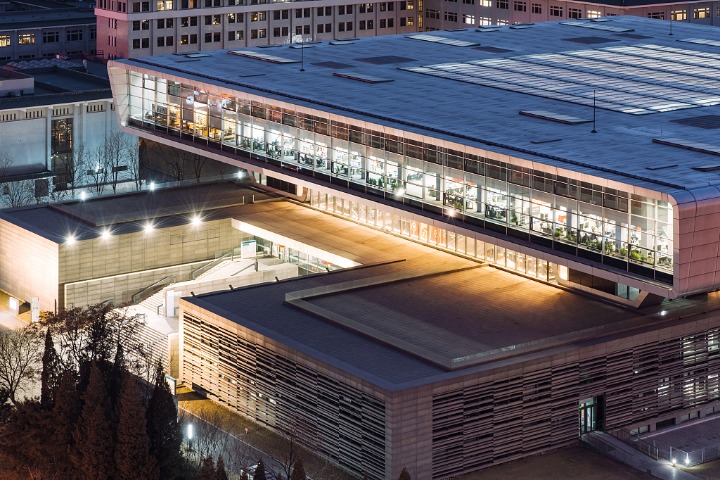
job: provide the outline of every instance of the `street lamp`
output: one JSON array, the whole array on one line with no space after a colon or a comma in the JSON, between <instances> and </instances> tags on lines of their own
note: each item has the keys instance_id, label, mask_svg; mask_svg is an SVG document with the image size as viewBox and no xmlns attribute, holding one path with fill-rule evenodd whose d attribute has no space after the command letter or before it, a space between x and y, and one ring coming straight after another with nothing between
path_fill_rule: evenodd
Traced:
<instances>
[{"instance_id":1,"label":"street lamp","mask_svg":"<svg viewBox=\"0 0 720 480\"><path fill-rule=\"evenodd\" d=\"M190 423L187 427L188 448L191 452L192 450L193 428L193 425Z\"/></svg>"}]
</instances>

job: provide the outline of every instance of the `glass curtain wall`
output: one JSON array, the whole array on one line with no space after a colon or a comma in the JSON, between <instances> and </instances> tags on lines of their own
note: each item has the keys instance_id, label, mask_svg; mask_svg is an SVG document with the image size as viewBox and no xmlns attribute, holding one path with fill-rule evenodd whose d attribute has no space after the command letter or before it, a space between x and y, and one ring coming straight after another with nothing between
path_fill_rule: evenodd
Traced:
<instances>
[{"instance_id":1,"label":"glass curtain wall","mask_svg":"<svg viewBox=\"0 0 720 480\"><path fill-rule=\"evenodd\" d=\"M673 225L671 206L665 202L504 162L390 135L241 97L228 96L201 90L197 87L129 71L130 82L129 121L138 127L159 131L236 154L245 155L328 182L338 184L486 229L668 283L672 283ZM377 212L361 212L334 198L322 200L322 207L370 223ZM398 231L419 237L433 232L413 231L410 223L398 220ZM537 270L537 265L524 265L526 270ZM517 257L506 261L518 262Z\"/></svg>"}]
</instances>

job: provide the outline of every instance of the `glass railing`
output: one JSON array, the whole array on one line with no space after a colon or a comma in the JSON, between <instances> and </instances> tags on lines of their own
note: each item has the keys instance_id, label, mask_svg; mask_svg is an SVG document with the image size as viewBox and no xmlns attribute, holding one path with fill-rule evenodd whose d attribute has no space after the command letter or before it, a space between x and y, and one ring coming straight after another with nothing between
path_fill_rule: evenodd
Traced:
<instances>
[{"instance_id":1,"label":"glass railing","mask_svg":"<svg viewBox=\"0 0 720 480\"><path fill-rule=\"evenodd\" d=\"M384 173L354 168L350 165L333 161L324 156L298 151L287 143L271 142L245 137L238 137L202 127L177 125L171 126L154 122L152 117L139 118L131 116L129 123L134 127L178 137L190 142L197 143L235 155L250 155L252 159L351 190L358 191L430 213L441 216L448 221L462 223L487 230L629 272L667 284L672 284L673 261L670 253L638 245L606 236L595 234L550 221L546 218L536 218L525 212L490 205L473 198L437 192L424 198L407 194L408 182Z\"/></svg>"}]
</instances>

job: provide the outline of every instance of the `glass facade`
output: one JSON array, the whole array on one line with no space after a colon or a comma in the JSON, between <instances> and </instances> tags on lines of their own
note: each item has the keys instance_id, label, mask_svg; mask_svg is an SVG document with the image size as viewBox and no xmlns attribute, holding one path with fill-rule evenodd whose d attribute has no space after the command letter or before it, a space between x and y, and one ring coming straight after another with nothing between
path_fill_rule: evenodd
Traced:
<instances>
[{"instance_id":1,"label":"glass facade","mask_svg":"<svg viewBox=\"0 0 720 480\"><path fill-rule=\"evenodd\" d=\"M331 120L320 112L313 115L256 101L249 96L229 96L203 91L197 87L129 71L129 123L134 126L176 136L234 154L246 156L294 171L297 176L307 176L445 217L454 223L477 227L666 283L672 285L673 251L673 218L671 206L666 202L472 154ZM340 201L342 213L352 218L352 201L345 205L340 197L332 197L334 203ZM400 232L411 234L412 222L398 219ZM538 265L529 265L515 256L511 262L525 265L524 270L537 271ZM416 225L416 235L420 240L422 226Z\"/></svg>"}]
</instances>

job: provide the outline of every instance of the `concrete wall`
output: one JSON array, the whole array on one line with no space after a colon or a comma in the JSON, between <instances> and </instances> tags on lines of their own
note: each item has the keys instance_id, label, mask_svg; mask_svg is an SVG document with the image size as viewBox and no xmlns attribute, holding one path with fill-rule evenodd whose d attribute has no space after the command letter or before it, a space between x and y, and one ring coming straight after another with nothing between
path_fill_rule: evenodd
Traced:
<instances>
[{"instance_id":1,"label":"concrete wall","mask_svg":"<svg viewBox=\"0 0 720 480\"><path fill-rule=\"evenodd\" d=\"M190 273L207 262L197 262L189 264L155 269L121 275L112 276L77 282L69 283L64 285L64 301L66 307L78 306L95 304L109 300L118 305L130 303L132 295L152 284L172 275L177 282L190 278Z\"/></svg>"},{"instance_id":2,"label":"concrete wall","mask_svg":"<svg viewBox=\"0 0 720 480\"><path fill-rule=\"evenodd\" d=\"M296 429L297 440L308 445L318 454L335 455L342 452L354 451L354 455L345 459L344 466L360 477L365 470L371 480L397 478L402 467L390 469L387 458L383 458L378 442L387 445L388 392L339 369L318 361L270 338L181 300L180 305L180 381L189 386L193 384L208 391L225 405L268 428L282 432L301 425L300 433ZM218 342L234 347L234 353L227 357L217 357ZM375 437L376 443L362 444L360 436ZM247 371L242 368L246 365L258 365L258 371ZM267 376L268 369L279 375ZM352 409L352 414L344 409ZM195 340L202 338L202 343Z\"/></svg>"},{"instance_id":3,"label":"concrete wall","mask_svg":"<svg viewBox=\"0 0 720 480\"><path fill-rule=\"evenodd\" d=\"M82 298L108 300L103 294L112 292L112 299L119 303L129 300L129 295L169 274L167 268L212 260L225 251L239 247L243 234L232 227L230 218L206 222L198 228L189 224L164 228L158 228L149 233L142 231L115 236L78 241L72 244L61 244L60 252L58 283L63 284L86 282L85 286L75 286L68 290L77 306ZM113 282L119 282L117 288L109 284ZM88 279L99 282L87 283ZM70 303L63 298L63 304ZM185 274L181 267L181 275ZM132 273L140 275L127 275Z\"/></svg>"},{"instance_id":4,"label":"concrete wall","mask_svg":"<svg viewBox=\"0 0 720 480\"><path fill-rule=\"evenodd\" d=\"M56 243L28 231L21 227L0 219L0 288L21 300L30 301L34 295L39 297L41 310L52 311L56 307L55 303L58 298L58 247Z\"/></svg>"},{"instance_id":5,"label":"concrete wall","mask_svg":"<svg viewBox=\"0 0 720 480\"><path fill-rule=\"evenodd\" d=\"M121 131L115 112L111 108L112 98L97 101L68 103L62 101L62 97L52 98L59 103L54 105L28 109L16 109L6 108L0 111L0 118L15 119L0 122L0 150L10 158L12 165L8 172L14 175L35 173L51 169L51 142L52 120L73 118L73 142L75 151L83 146L87 154L104 145L106 138ZM92 180L89 176L86 183Z\"/></svg>"}]
</instances>

